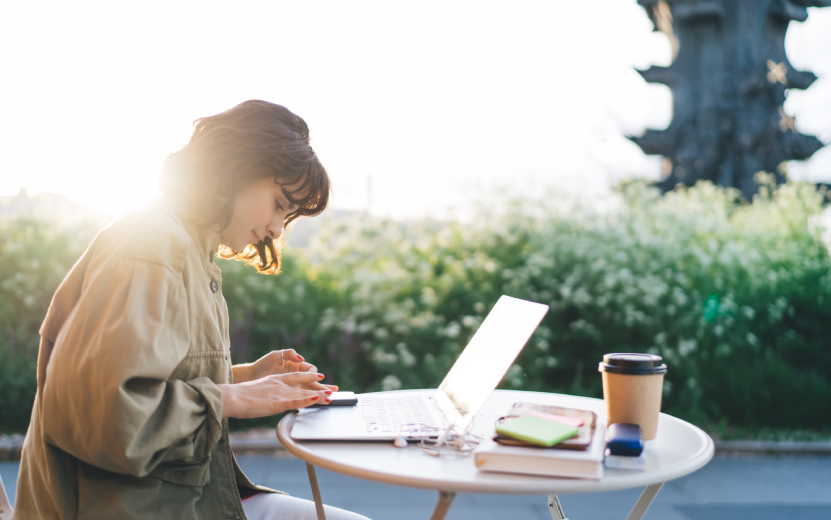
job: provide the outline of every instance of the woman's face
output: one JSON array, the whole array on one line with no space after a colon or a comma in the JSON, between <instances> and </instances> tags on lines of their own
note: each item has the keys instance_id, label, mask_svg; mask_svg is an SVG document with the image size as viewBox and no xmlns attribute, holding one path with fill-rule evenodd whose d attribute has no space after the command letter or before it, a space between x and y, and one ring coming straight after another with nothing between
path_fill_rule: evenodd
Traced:
<instances>
[{"instance_id":1,"label":"woman's face","mask_svg":"<svg viewBox=\"0 0 831 520\"><path fill-rule=\"evenodd\" d=\"M283 229L283 224L287 215L297 210L298 206L289 202L283 192L283 186L274 182L272 177L265 177L250 182L239 190L233 200L233 209L231 221L226 228L220 231L220 236L222 244L234 250L239 251L243 250L247 245L256 243L266 236L270 236L275 241L281 236ZM300 186L287 184L286 188L290 191Z\"/></svg>"}]
</instances>

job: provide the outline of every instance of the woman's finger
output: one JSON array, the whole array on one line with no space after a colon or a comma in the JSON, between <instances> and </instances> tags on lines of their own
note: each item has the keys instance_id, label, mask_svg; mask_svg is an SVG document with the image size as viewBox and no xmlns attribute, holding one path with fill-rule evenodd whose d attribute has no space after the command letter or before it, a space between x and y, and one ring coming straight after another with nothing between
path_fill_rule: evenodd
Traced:
<instances>
[{"instance_id":1,"label":"woman's finger","mask_svg":"<svg viewBox=\"0 0 831 520\"><path fill-rule=\"evenodd\" d=\"M285 362L281 350L273 350L256 361L253 365L254 375L252 379L258 379L266 376L286 372L287 360Z\"/></svg>"},{"instance_id":2,"label":"woman's finger","mask_svg":"<svg viewBox=\"0 0 831 520\"><path fill-rule=\"evenodd\" d=\"M327 386L329 385L324 385L317 382L310 383L306 383L301 385L304 389L313 391L326 392L330 394L334 391Z\"/></svg>"},{"instance_id":3,"label":"woman's finger","mask_svg":"<svg viewBox=\"0 0 831 520\"><path fill-rule=\"evenodd\" d=\"M289 361L297 363L302 363L306 360L303 357L296 353L295 349L285 349L281 351L285 361Z\"/></svg>"},{"instance_id":4,"label":"woman's finger","mask_svg":"<svg viewBox=\"0 0 831 520\"><path fill-rule=\"evenodd\" d=\"M273 350L261 358L258 362L265 362L269 364L273 364L279 366L285 365L285 361L281 350Z\"/></svg>"},{"instance_id":5,"label":"woman's finger","mask_svg":"<svg viewBox=\"0 0 831 520\"><path fill-rule=\"evenodd\" d=\"M322 380L324 377L324 375L316 372L291 372L283 375L284 380L290 384L295 384L293 385L302 384L316 382Z\"/></svg>"},{"instance_id":6,"label":"woman's finger","mask_svg":"<svg viewBox=\"0 0 831 520\"><path fill-rule=\"evenodd\" d=\"M308 372L317 372L317 367L307 362L300 363L292 363L289 366L289 371Z\"/></svg>"},{"instance_id":7,"label":"woman's finger","mask_svg":"<svg viewBox=\"0 0 831 520\"><path fill-rule=\"evenodd\" d=\"M336 385L322 385L333 391L339 391L339 387Z\"/></svg>"},{"instance_id":8,"label":"woman's finger","mask_svg":"<svg viewBox=\"0 0 831 520\"><path fill-rule=\"evenodd\" d=\"M306 397L295 399L289 401L291 407L286 409L297 409L307 407L317 403L321 401L321 398L318 394L313 396Z\"/></svg>"},{"instance_id":9,"label":"woman's finger","mask_svg":"<svg viewBox=\"0 0 831 520\"><path fill-rule=\"evenodd\" d=\"M295 362L286 361L282 366L280 373L299 372L317 372L316 367L306 362L299 363Z\"/></svg>"}]
</instances>

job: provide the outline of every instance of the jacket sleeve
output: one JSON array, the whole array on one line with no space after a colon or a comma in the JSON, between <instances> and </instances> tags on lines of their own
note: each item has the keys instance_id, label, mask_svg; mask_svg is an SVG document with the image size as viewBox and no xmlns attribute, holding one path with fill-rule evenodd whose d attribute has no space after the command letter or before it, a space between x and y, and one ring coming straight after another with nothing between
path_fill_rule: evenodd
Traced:
<instances>
[{"instance_id":1,"label":"jacket sleeve","mask_svg":"<svg viewBox=\"0 0 831 520\"><path fill-rule=\"evenodd\" d=\"M87 463L111 471L144 477L165 461L196 462L207 456L221 437L222 393L210 379L203 377L186 381L172 378L172 373L189 351L187 300L181 274L162 264L133 258L109 261L87 271L82 292L60 329L48 363L43 391L43 430L46 441Z\"/></svg>"}]
</instances>

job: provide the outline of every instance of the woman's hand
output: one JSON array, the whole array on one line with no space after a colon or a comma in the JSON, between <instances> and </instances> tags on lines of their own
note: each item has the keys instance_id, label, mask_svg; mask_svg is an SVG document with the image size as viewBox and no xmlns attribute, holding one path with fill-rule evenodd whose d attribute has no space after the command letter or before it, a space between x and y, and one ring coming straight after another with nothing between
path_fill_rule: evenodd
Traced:
<instances>
[{"instance_id":1,"label":"woman's hand","mask_svg":"<svg viewBox=\"0 0 831 520\"><path fill-rule=\"evenodd\" d=\"M232 368L235 382L240 383L256 380L271 375L288 373L293 372L317 372L317 368L313 365L305 361L303 357L296 353L294 349L285 349L270 352L253 363L236 365Z\"/></svg>"},{"instance_id":2,"label":"woman's hand","mask_svg":"<svg viewBox=\"0 0 831 520\"><path fill-rule=\"evenodd\" d=\"M239 418L252 418L270 416L289 410L307 407L317 402L326 403L330 402L329 396L337 387L320 384L325 375L307 371L283 374L271 375L245 383L216 385L223 393L223 407L222 418L230 417Z\"/></svg>"}]
</instances>

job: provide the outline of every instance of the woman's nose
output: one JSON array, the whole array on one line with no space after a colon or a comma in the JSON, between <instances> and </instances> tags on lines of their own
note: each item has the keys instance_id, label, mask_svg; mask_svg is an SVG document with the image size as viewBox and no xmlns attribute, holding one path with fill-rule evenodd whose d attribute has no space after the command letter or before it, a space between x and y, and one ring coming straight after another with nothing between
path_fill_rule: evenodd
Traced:
<instances>
[{"instance_id":1,"label":"woman's nose","mask_svg":"<svg viewBox=\"0 0 831 520\"><path fill-rule=\"evenodd\" d=\"M272 239L273 240L277 240L281 236L282 232L282 225L272 223L267 226L267 232Z\"/></svg>"}]
</instances>

